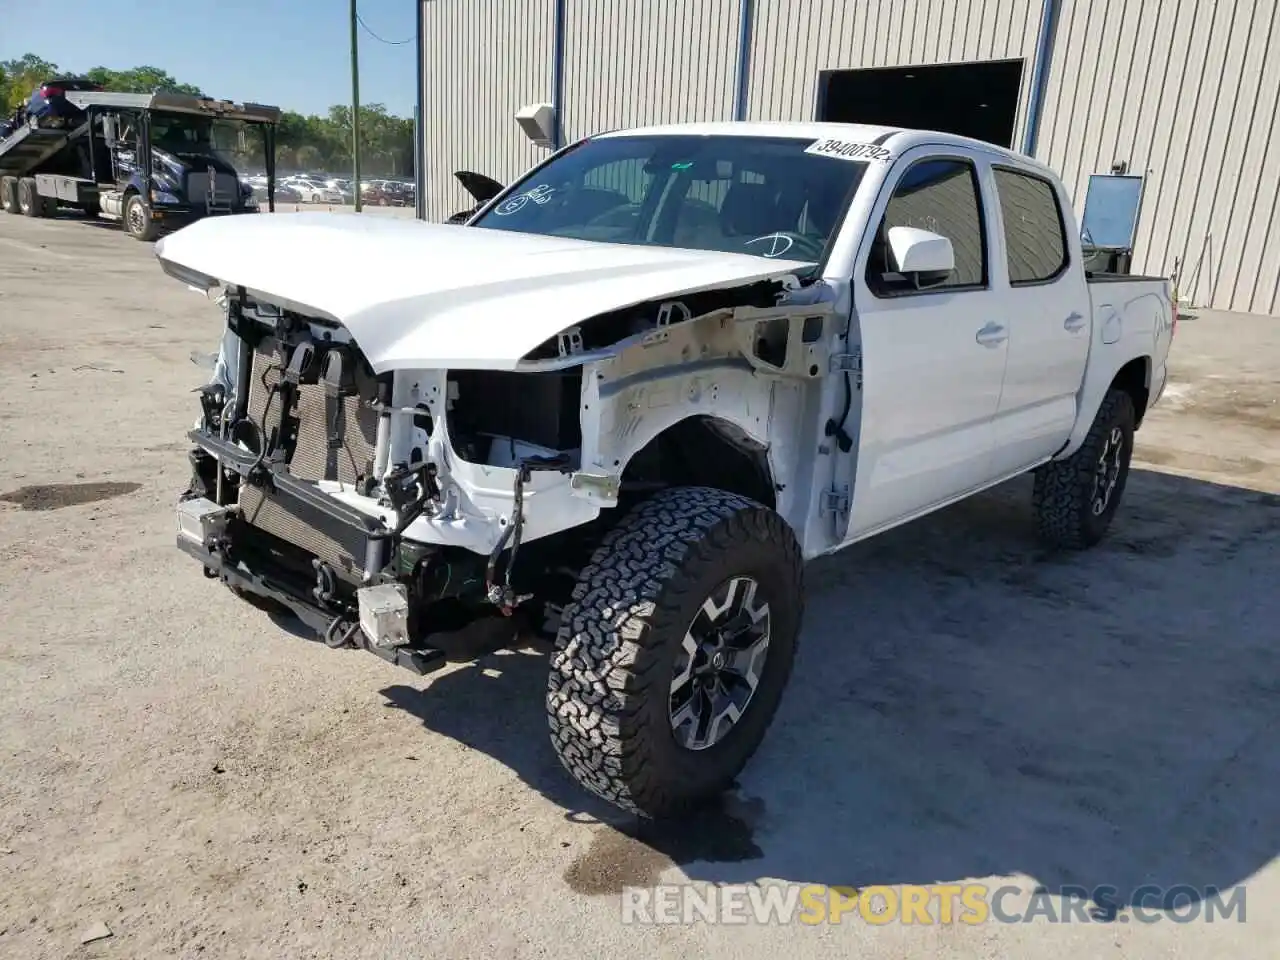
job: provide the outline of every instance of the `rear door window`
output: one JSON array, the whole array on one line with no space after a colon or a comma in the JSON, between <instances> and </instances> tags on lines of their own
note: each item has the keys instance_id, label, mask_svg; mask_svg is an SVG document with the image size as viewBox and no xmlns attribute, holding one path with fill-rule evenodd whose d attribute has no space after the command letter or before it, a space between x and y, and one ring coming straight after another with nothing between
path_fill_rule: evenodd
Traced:
<instances>
[{"instance_id":1,"label":"rear door window","mask_svg":"<svg viewBox=\"0 0 1280 960\"><path fill-rule=\"evenodd\" d=\"M1005 168L996 167L994 173L1004 231L1007 263L1010 285L1017 286L1051 282L1065 273L1069 259L1064 217L1053 186L1042 178Z\"/></svg>"}]
</instances>

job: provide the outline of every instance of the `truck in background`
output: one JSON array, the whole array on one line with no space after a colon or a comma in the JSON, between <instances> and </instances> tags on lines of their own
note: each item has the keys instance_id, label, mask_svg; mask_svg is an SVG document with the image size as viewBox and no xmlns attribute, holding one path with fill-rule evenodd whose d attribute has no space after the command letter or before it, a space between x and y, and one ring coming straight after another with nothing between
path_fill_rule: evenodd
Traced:
<instances>
[{"instance_id":1,"label":"truck in background","mask_svg":"<svg viewBox=\"0 0 1280 960\"><path fill-rule=\"evenodd\" d=\"M153 240L162 229L179 227L203 217L256 212L260 209L252 188L241 181L228 155L234 150L246 151L251 130L260 134L268 181L266 195L269 209L274 210L275 133L281 110L275 107L167 93L137 94L59 88L57 122L31 112L0 143L0 209L33 217L49 217L61 206L78 209L90 216L118 220L125 232L139 240Z\"/></svg>"}]
</instances>

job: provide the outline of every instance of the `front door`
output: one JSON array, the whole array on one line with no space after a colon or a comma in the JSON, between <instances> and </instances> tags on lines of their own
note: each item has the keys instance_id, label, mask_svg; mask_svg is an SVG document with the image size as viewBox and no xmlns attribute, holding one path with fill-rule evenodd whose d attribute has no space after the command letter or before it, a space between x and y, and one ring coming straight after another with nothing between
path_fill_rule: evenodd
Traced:
<instances>
[{"instance_id":1,"label":"front door","mask_svg":"<svg viewBox=\"0 0 1280 960\"><path fill-rule=\"evenodd\" d=\"M1009 342L988 268L991 215L976 160L959 152L941 154L923 149L909 152L898 162L891 196L880 201L871 218L877 229L856 263L855 300L863 361L862 413L847 539L859 538L990 482L995 423ZM896 226L918 227L949 237L955 250L955 271L943 285L920 290L892 269L885 243L887 229Z\"/></svg>"}]
</instances>

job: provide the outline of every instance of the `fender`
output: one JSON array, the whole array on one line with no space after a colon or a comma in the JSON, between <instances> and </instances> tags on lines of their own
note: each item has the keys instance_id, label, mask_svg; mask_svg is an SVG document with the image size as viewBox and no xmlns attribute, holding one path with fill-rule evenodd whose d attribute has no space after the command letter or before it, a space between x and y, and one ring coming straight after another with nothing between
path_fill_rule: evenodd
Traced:
<instances>
[{"instance_id":1,"label":"fender","mask_svg":"<svg viewBox=\"0 0 1280 960\"><path fill-rule=\"evenodd\" d=\"M1127 284L1100 284L1089 287L1094 298L1093 335L1082 384L1077 396L1077 418L1067 442L1051 459L1061 460L1072 456L1083 444L1106 394L1123 368L1133 360L1145 359L1145 371L1142 386L1150 399L1152 383L1152 358L1157 349L1157 342L1165 323L1164 318L1171 317L1172 305L1166 288L1141 290L1127 300L1114 302L1103 297L1112 290L1134 292Z\"/></svg>"}]
</instances>

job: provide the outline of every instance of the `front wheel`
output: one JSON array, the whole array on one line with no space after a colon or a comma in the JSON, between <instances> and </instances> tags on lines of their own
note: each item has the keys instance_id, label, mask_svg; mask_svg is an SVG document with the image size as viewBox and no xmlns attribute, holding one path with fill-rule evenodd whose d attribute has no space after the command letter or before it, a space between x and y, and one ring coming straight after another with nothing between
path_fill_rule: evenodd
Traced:
<instances>
[{"instance_id":1,"label":"front wheel","mask_svg":"<svg viewBox=\"0 0 1280 960\"><path fill-rule=\"evenodd\" d=\"M587 789L622 808L649 817L675 816L727 790L760 744L777 709L792 668L803 609L803 561L792 529L772 510L746 498L712 488L687 487L666 490L637 506L611 530L580 574L571 599L563 612L549 679L547 705L552 743L564 766Z\"/></svg>"},{"instance_id":2,"label":"front wheel","mask_svg":"<svg viewBox=\"0 0 1280 960\"><path fill-rule=\"evenodd\" d=\"M1122 498L1130 468L1136 425L1135 409L1131 397L1123 390L1111 389L1105 396L1084 443L1071 457L1045 464L1035 471L1033 498L1040 535L1050 546L1069 549L1083 549L1097 544L1106 533Z\"/></svg>"},{"instance_id":3,"label":"front wheel","mask_svg":"<svg viewBox=\"0 0 1280 960\"><path fill-rule=\"evenodd\" d=\"M130 194L125 203L123 217L123 228L127 234L140 241L149 241L155 238L157 230L149 209L141 194Z\"/></svg>"}]
</instances>

